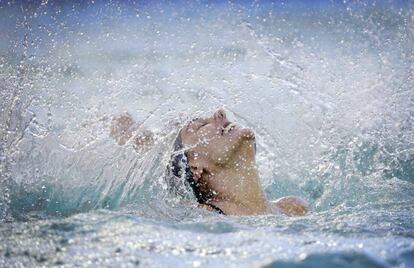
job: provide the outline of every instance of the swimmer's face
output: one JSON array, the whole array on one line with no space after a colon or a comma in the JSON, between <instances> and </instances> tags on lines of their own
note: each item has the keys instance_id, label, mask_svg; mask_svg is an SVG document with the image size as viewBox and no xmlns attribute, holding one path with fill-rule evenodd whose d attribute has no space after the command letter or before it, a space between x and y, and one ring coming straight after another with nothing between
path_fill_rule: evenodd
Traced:
<instances>
[{"instance_id":1,"label":"swimmer's face","mask_svg":"<svg viewBox=\"0 0 414 268\"><path fill-rule=\"evenodd\" d=\"M186 152L190 162L204 167L219 166L225 165L241 154L246 154L250 149L250 153L244 157L254 158L255 148L254 150L255 137L253 131L249 129L240 127L228 120L226 114L223 110L218 110L211 117L194 119L181 130L181 135L182 141L186 149Z\"/></svg>"}]
</instances>

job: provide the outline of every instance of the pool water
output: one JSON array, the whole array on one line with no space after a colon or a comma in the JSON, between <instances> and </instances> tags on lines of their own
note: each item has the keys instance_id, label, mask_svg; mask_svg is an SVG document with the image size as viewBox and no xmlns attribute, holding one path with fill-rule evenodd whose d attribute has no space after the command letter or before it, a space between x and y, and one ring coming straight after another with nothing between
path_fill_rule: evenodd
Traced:
<instances>
[{"instance_id":1,"label":"pool water","mask_svg":"<svg viewBox=\"0 0 414 268\"><path fill-rule=\"evenodd\" d=\"M37 3L18 2L0 3L0 73L1 101L0 132L0 267L393 267L414 267L414 76L414 5L408 1L362 1L228 2L217 1L139 2L76 2L44 1ZM310 202L312 212L302 217L288 217L283 215L225 216L197 208L195 200L180 200L168 193L163 176L179 126L192 117L208 115L219 108L224 108L232 120L255 131L257 142L257 163L262 185L268 199L297 194ZM154 135L154 145L136 151L130 144L118 146L108 134L111 117L126 111Z\"/></svg>"}]
</instances>

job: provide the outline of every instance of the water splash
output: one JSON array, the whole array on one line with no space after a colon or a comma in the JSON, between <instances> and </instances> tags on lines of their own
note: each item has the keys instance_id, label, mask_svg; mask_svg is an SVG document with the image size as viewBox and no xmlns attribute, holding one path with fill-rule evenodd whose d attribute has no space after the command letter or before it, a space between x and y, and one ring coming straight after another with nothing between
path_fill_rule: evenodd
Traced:
<instances>
[{"instance_id":1,"label":"water splash","mask_svg":"<svg viewBox=\"0 0 414 268\"><path fill-rule=\"evenodd\" d=\"M289 194L298 194L307 197L317 211L382 201L411 200L413 176L414 142L412 124L413 112L413 7L402 2L384 6L379 2L332 3L319 9L270 3L248 5L223 3L211 4L193 3L187 7L171 3L130 5L126 3L98 4L45 3L41 4L4 4L0 10L4 27L15 26L1 29L9 38L2 41L0 49L2 109L1 124L1 189L4 194L0 199L1 220L23 219L32 211L42 214L62 215L101 208L140 207L152 202L161 208L165 193L162 177L178 124L195 114L206 114L223 106L235 120L254 129L258 138L258 164L263 184L269 197L274 198ZM156 145L147 151L137 154L130 146L118 147L108 136L109 117L126 110L156 134Z\"/></svg>"}]
</instances>

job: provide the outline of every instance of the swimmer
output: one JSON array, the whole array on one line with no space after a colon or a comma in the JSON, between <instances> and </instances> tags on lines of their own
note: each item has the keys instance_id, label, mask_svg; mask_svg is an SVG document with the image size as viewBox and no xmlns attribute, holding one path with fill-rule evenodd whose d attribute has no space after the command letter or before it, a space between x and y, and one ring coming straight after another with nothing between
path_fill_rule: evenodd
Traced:
<instances>
[{"instance_id":1,"label":"swimmer","mask_svg":"<svg viewBox=\"0 0 414 268\"><path fill-rule=\"evenodd\" d=\"M289 196L273 201L267 201L261 187L255 162L256 146L254 132L247 128L242 128L229 121L223 110L219 110L210 118L197 118L192 120L183 128L179 132L174 144L174 149L169 166L167 168L167 182L169 189L177 195L184 196L188 193L188 189L182 187L186 182L190 187L201 208L227 215L250 215L274 213L281 213L291 216L305 215L309 210L309 206L306 201L298 197ZM130 113L124 113L118 116L113 117L110 128L110 135L119 145L132 144L137 151L153 144L153 133L134 121Z\"/></svg>"},{"instance_id":2,"label":"swimmer","mask_svg":"<svg viewBox=\"0 0 414 268\"><path fill-rule=\"evenodd\" d=\"M243 215L274 214L281 213L291 216L299 216L304 215L310 210L307 202L299 197L291 196L284 197L274 201L267 201L261 186L255 161L256 148L255 135L251 129L243 128L228 120L226 114L223 110L218 110L213 116L206 118L197 118L192 120L180 130L174 144L174 152L167 170L167 183L170 189L179 194L183 192L180 188L182 178L184 178L192 189L200 207L226 215Z\"/></svg>"}]
</instances>

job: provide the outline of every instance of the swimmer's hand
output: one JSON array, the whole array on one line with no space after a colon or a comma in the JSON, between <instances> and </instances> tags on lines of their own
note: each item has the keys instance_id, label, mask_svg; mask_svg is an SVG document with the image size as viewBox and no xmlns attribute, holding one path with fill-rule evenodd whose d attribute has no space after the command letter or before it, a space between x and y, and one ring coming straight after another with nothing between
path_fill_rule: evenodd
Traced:
<instances>
[{"instance_id":1,"label":"swimmer's hand","mask_svg":"<svg viewBox=\"0 0 414 268\"><path fill-rule=\"evenodd\" d=\"M275 201L271 201L270 204L273 212L276 213L280 212L289 216L301 216L306 215L309 211L309 204L303 199L298 197L292 196L286 196L288 197L283 197Z\"/></svg>"},{"instance_id":2,"label":"swimmer's hand","mask_svg":"<svg viewBox=\"0 0 414 268\"><path fill-rule=\"evenodd\" d=\"M153 143L153 133L136 123L135 121L129 113L125 113L115 117L112 120L110 128L110 136L116 141L118 145L124 145L130 141L131 141L133 145L135 150L139 150Z\"/></svg>"},{"instance_id":3,"label":"swimmer's hand","mask_svg":"<svg viewBox=\"0 0 414 268\"><path fill-rule=\"evenodd\" d=\"M133 145L135 150L139 150L149 145L153 144L154 140L154 136L152 132L146 129L139 129L133 139Z\"/></svg>"},{"instance_id":4,"label":"swimmer's hand","mask_svg":"<svg viewBox=\"0 0 414 268\"><path fill-rule=\"evenodd\" d=\"M113 118L111 123L110 130L110 135L118 144L119 145L123 145L132 137L132 133L136 128L136 124L132 117L129 113L125 113L121 115Z\"/></svg>"}]
</instances>

